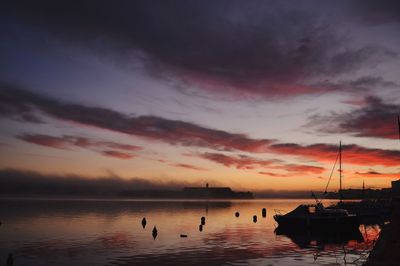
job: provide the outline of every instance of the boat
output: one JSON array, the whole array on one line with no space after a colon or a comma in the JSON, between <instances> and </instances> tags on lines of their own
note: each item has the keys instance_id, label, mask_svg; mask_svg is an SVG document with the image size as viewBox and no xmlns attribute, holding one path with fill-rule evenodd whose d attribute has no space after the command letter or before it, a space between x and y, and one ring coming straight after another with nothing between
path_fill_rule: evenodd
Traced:
<instances>
[{"instance_id":1,"label":"boat","mask_svg":"<svg viewBox=\"0 0 400 266\"><path fill-rule=\"evenodd\" d=\"M343 209L347 211L348 213L357 215L361 219L367 222L377 220L387 220L390 216L392 207L390 201L384 200L378 200L364 199L364 191L365 187L363 181L363 186L362 193L363 199L360 201L344 201L342 190L342 147L340 141L339 148L339 178L340 182L339 193L339 202L335 204L328 206L326 209L332 210ZM327 186L325 190L325 194L327 194L327 188L329 184L331 178L330 176ZM336 162L334 166L335 168Z\"/></svg>"},{"instance_id":2,"label":"boat","mask_svg":"<svg viewBox=\"0 0 400 266\"><path fill-rule=\"evenodd\" d=\"M341 201L326 208L329 209L343 209L347 210L351 214L355 214L365 221L382 220L384 221L389 219L392 211L392 204L386 200L378 200L364 199L360 201Z\"/></svg>"},{"instance_id":3,"label":"boat","mask_svg":"<svg viewBox=\"0 0 400 266\"><path fill-rule=\"evenodd\" d=\"M291 230L304 229L310 229L330 230L333 228L349 229L350 228L358 228L360 224L357 215L349 214L346 210L342 209L326 209L321 202L317 202L317 204L302 204L290 212L285 214L278 213L273 216L274 220L278 223L279 228L290 228Z\"/></svg>"},{"instance_id":4,"label":"boat","mask_svg":"<svg viewBox=\"0 0 400 266\"><path fill-rule=\"evenodd\" d=\"M316 201L316 204L310 204L308 205L304 204L300 205L292 211L284 215L278 212L274 217L275 221L278 223L279 227L285 228L292 228L300 229L306 228L331 230L333 228L339 228L342 230L346 230L350 228L358 228L360 224L359 217L355 214L351 214L345 209L337 207L333 208L325 208L320 200L312 192L312 195ZM327 184L325 190L325 195L335 167L338 159L340 164L340 189L339 191L342 199L341 189L342 183L341 158L341 141L339 147L339 152Z\"/></svg>"}]
</instances>

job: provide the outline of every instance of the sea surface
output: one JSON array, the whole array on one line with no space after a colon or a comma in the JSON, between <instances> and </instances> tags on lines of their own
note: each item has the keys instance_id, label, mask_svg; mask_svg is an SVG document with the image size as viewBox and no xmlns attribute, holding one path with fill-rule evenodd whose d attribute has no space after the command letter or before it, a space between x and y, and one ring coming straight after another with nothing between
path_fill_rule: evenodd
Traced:
<instances>
[{"instance_id":1,"label":"sea surface","mask_svg":"<svg viewBox=\"0 0 400 266\"><path fill-rule=\"evenodd\" d=\"M69 265L203 265L362 265L379 234L381 228L377 225L362 225L354 234L342 234L338 233L323 235L305 231L300 234L293 234L285 232L276 232L276 224L273 218L275 211L290 211L302 203L313 203L313 200L304 200L270 199L217 201L191 200L93 200L0 199L0 265L6 265L7 254L12 253L15 261L14 265L45 265L58 266ZM200 220L202 216L206 217L203 231L199 231ZM152 231L155 225L158 231L157 237L153 240ZM141 221L145 216L148 224L143 229ZM262 218L262 207L267 209L267 216ZM253 222L253 215L257 215L257 222ZM326 201L323 205L329 205L333 201ZM181 238L180 234L185 234L188 238ZM235 212L239 212L240 216L235 218Z\"/></svg>"}]
</instances>

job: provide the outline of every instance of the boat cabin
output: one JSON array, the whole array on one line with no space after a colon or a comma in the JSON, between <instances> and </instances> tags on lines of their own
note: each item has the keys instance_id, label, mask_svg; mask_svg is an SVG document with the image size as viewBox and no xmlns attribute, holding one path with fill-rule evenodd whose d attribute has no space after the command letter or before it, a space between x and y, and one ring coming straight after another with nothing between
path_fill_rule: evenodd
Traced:
<instances>
[{"instance_id":1,"label":"boat cabin","mask_svg":"<svg viewBox=\"0 0 400 266\"><path fill-rule=\"evenodd\" d=\"M290 212L285 215L288 216L295 217L314 216L336 216L334 217L343 216L348 216L348 212L346 210L340 209L325 209L322 204L318 203L320 204L312 204L308 205L302 204L304 205L299 205L297 208Z\"/></svg>"}]
</instances>

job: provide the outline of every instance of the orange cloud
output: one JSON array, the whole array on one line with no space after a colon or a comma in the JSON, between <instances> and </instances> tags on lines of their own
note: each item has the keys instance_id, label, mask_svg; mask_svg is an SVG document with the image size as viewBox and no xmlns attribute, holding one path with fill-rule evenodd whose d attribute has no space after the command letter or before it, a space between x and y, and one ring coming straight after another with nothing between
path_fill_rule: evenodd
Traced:
<instances>
[{"instance_id":1,"label":"orange cloud","mask_svg":"<svg viewBox=\"0 0 400 266\"><path fill-rule=\"evenodd\" d=\"M362 165L366 165L370 166L374 165L393 166L400 165L400 151L369 148L367 148L355 144L350 145L342 145L342 158L347 164ZM290 143L286 143L282 144L276 144L270 145L269 149L273 152L276 153L288 155L293 155L313 159L320 162L333 162L338 154L338 146L327 144L316 144L303 146L298 144Z\"/></svg>"}]
</instances>

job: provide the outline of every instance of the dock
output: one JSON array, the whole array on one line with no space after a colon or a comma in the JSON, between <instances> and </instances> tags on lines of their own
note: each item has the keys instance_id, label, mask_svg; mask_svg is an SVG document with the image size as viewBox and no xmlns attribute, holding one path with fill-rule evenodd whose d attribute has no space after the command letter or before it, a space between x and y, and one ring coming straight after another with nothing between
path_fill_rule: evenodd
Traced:
<instances>
[{"instance_id":1,"label":"dock","mask_svg":"<svg viewBox=\"0 0 400 266\"><path fill-rule=\"evenodd\" d=\"M393 199L393 210L391 219L390 223L384 226L378 239L374 247L369 256L368 260L363 266L382 266L399 265L400 259L400 207L399 186L400 180L392 182L393 193L396 195Z\"/></svg>"}]
</instances>

